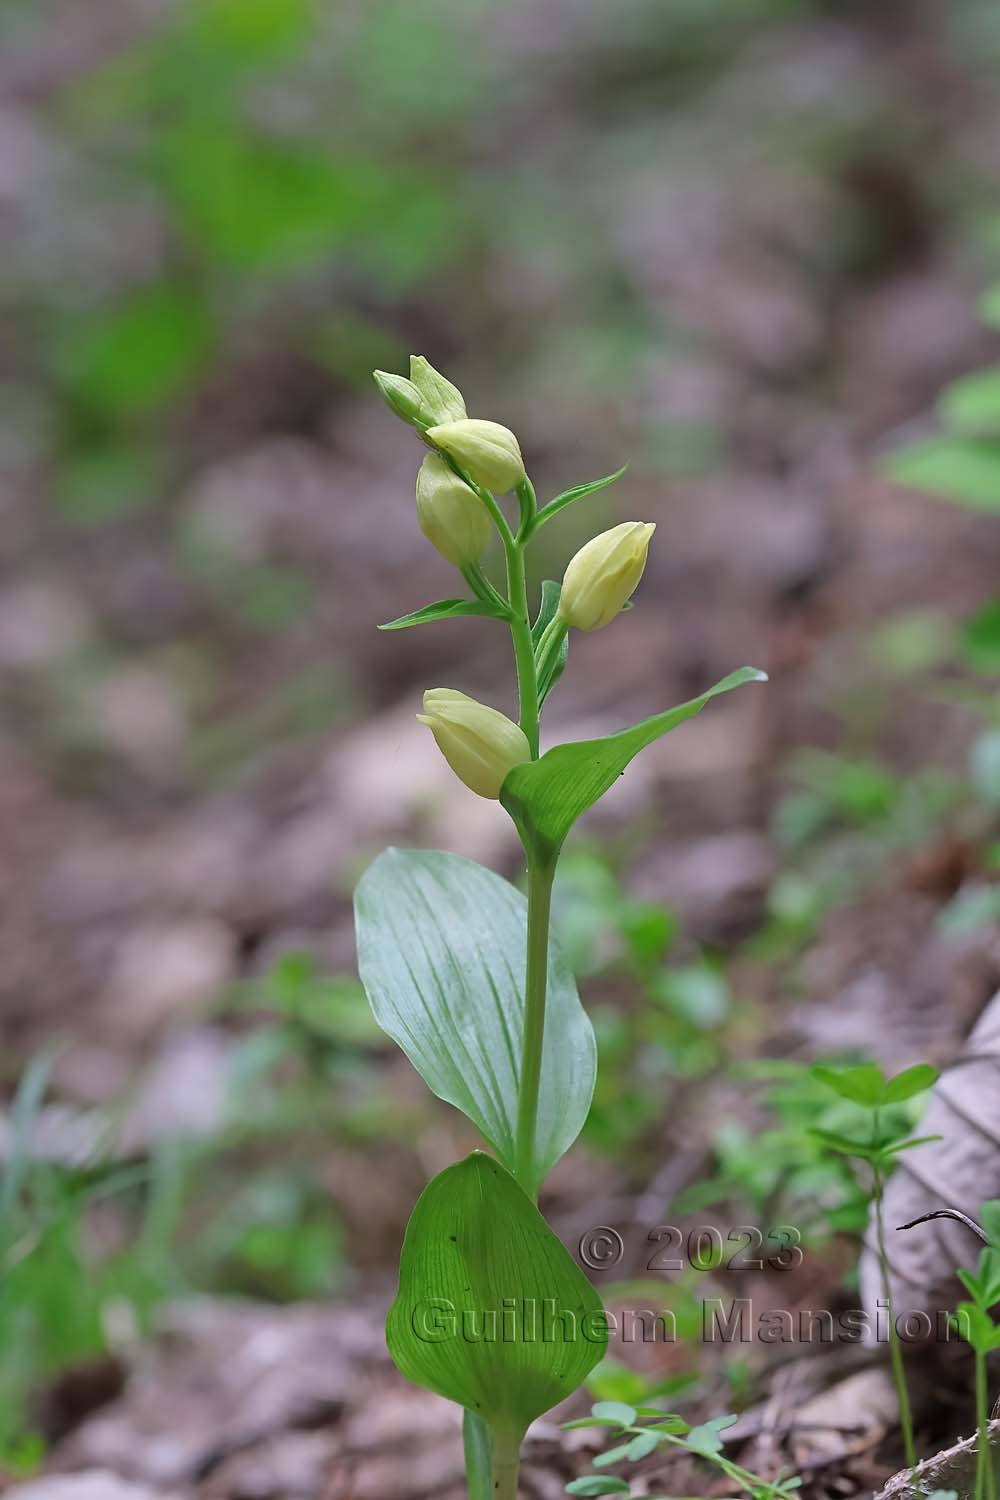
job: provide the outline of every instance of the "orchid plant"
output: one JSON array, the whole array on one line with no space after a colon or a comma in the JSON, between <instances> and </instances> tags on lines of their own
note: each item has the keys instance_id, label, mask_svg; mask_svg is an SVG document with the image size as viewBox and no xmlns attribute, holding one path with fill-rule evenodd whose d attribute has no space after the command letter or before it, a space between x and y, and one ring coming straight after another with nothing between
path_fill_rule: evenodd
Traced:
<instances>
[{"instance_id":1,"label":"orchid plant","mask_svg":"<svg viewBox=\"0 0 1000 1500\"><path fill-rule=\"evenodd\" d=\"M565 668L571 632L604 629L625 609L642 576L654 525L628 521L594 537L569 561L562 582L545 581L536 608L529 603L524 557L538 533L567 507L614 481L624 471L566 490L540 508L514 433L493 421L469 419L461 392L421 357L414 356L409 378L376 371L375 380L388 405L428 447L416 481L417 520L426 537L461 574L469 593L425 606L382 627L390 631L469 616L493 618L511 633L518 697L518 722L450 687L425 692L422 718L456 775L476 794L499 800L514 822L527 862L527 895L476 862L440 851L385 850L361 877L355 900L359 971L377 1022L400 1046L434 1093L466 1114L488 1147L445 1169L428 1184L415 1205L402 1248L398 1293L387 1318L387 1341L394 1361L407 1378L463 1406L469 1500L515 1500L521 1443L530 1423L579 1387L606 1350L609 1324L597 1294L535 1206L544 1176L580 1134L597 1078L595 1036L566 965L549 936L551 895L560 852L575 821L609 789L639 751L699 712L712 697L765 677L754 668L739 669L694 699L606 737L539 749L542 706ZM502 546L506 583L498 588L482 569L483 552L495 534ZM516 496L516 515L505 510L502 496Z\"/></svg>"}]
</instances>

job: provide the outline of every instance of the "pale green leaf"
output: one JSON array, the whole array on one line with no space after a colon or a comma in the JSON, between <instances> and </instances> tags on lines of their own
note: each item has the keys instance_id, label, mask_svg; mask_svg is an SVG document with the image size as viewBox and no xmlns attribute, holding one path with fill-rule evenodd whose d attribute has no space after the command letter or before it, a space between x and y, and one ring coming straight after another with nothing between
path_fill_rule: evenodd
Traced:
<instances>
[{"instance_id":1,"label":"pale green leaf","mask_svg":"<svg viewBox=\"0 0 1000 1500\"><path fill-rule=\"evenodd\" d=\"M387 1318L387 1343L396 1365L407 1378L473 1411L498 1433L519 1438L534 1419L574 1392L604 1353L607 1342L607 1320L599 1297L523 1190L497 1160L477 1152L435 1176L417 1201L406 1232L400 1266L399 1290Z\"/></svg>"},{"instance_id":2,"label":"pale green leaf","mask_svg":"<svg viewBox=\"0 0 1000 1500\"><path fill-rule=\"evenodd\" d=\"M628 1403L612 1400L606 1400L595 1403L591 1409L593 1417L601 1421L614 1422L623 1427L628 1427L635 1423L637 1414L636 1409Z\"/></svg>"},{"instance_id":3,"label":"pale green leaf","mask_svg":"<svg viewBox=\"0 0 1000 1500\"><path fill-rule=\"evenodd\" d=\"M526 899L508 882L471 860L442 852L388 849L365 871L355 895L359 972L378 1024L397 1042L434 1093L466 1113L507 1165L513 1168L523 1029L526 928ZM596 1048L592 1026L581 1005L572 976L554 944L550 947L547 1009L535 1147L535 1186L576 1139L588 1112L596 1076Z\"/></svg>"}]
</instances>

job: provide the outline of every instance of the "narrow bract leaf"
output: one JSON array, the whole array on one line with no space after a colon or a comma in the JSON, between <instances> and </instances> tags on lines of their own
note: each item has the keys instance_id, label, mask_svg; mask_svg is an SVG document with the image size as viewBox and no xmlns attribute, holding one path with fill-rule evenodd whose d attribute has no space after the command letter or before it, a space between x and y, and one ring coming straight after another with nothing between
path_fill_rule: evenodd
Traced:
<instances>
[{"instance_id":1,"label":"narrow bract leaf","mask_svg":"<svg viewBox=\"0 0 1000 1500\"><path fill-rule=\"evenodd\" d=\"M557 580L547 579L541 583L541 595L539 611L531 630L532 644L537 647L546 628L551 622L555 615L558 606L561 589L561 585Z\"/></svg>"},{"instance_id":2,"label":"narrow bract leaf","mask_svg":"<svg viewBox=\"0 0 1000 1500\"><path fill-rule=\"evenodd\" d=\"M497 1160L477 1152L441 1172L420 1195L406 1231L400 1266L399 1290L387 1318L387 1344L396 1365L408 1379L470 1409L496 1433L520 1437L533 1420L573 1392L605 1353L608 1323L599 1297L525 1193Z\"/></svg>"},{"instance_id":3,"label":"narrow bract leaf","mask_svg":"<svg viewBox=\"0 0 1000 1500\"><path fill-rule=\"evenodd\" d=\"M532 528L533 532L564 508L582 498L612 484L624 474L628 466L626 464L612 474L569 488L552 499L537 513Z\"/></svg>"},{"instance_id":4,"label":"narrow bract leaf","mask_svg":"<svg viewBox=\"0 0 1000 1500\"><path fill-rule=\"evenodd\" d=\"M561 590L560 582L548 579L542 582L539 613L531 632L533 645L537 648L545 629L555 616L558 607ZM548 695L565 670L569 649L569 635L567 631L557 652L546 669L539 675L538 686L539 709L543 706Z\"/></svg>"},{"instance_id":5,"label":"narrow bract leaf","mask_svg":"<svg viewBox=\"0 0 1000 1500\"><path fill-rule=\"evenodd\" d=\"M379 626L379 630L397 630L448 619L472 616L482 616L503 618L501 611L487 601L468 599L444 599L430 604Z\"/></svg>"},{"instance_id":6,"label":"narrow bract leaf","mask_svg":"<svg viewBox=\"0 0 1000 1500\"><path fill-rule=\"evenodd\" d=\"M524 897L508 882L473 861L442 852L388 849L378 856L359 882L355 896L359 973L378 1024L397 1042L433 1092L465 1113L508 1166L513 1167L524 1016L524 981L527 909ZM554 944L550 947L547 1008L536 1133L534 1187L576 1139L588 1112L596 1076L596 1048L592 1026L581 1005L572 975Z\"/></svg>"},{"instance_id":7,"label":"narrow bract leaf","mask_svg":"<svg viewBox=\"0 0 1000 1500\"><path fill-rule=\"evenodd\" d=\"M714 697L751 682L766 681L766 674L749 666L736 671L696 698L607 737L556 746L536 761L515 767L504 781L500 799L527 840L550 853L558 850L576 819L610 788L638 752L700 711Z\"/></svg>"}]
</instances>

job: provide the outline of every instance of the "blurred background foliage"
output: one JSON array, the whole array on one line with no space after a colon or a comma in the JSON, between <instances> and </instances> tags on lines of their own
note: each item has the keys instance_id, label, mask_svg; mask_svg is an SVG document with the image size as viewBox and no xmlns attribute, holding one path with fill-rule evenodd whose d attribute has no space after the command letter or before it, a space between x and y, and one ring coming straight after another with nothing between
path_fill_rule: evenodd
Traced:
<instances>
[{"instance_id":1,"label":"blurred background foliage","mask_svg":"<svg viewBox=\"0 0 1000 1500\"><path fill-rule=\"evenodd\" d=\"M515 427L542 493L632 463L627 477L545 531L536 584L600 524L639 514L660 526L638 609L614 632L582 643L553 707L550 734L618 726L752 659L772 672L766 707L693 726L570 852L557 897L558 926L595 1014L603 1070L578 1169L554 1185L556 1221L572 1227L597 1192L658 1195L656 1212L786 1213L823 1238L862 1223L854 1182L808 1133L829 1107L805 1067L818 1050L945 1055L1000 976L992 934L1000 908L1000 526L1000 208L1000 13L992 0L551 0L79 0L0 4L0 676L0 803L4 1154L0 1341L24 1354L0 1376L0 1460L28 1468L57 1427L33 1406L40 1380L77 1358L130 1350L162 1299L193 1288L285 1300L351 1291L387 1273L409 1205L426 1175L468 1142L381 1044L352 973L348 891L368 856L390 838L458 847L516 875L517 856L499 822L451 786L411 722L421 688L446 679L507 708L513 690L503 642L478 622L380 638L373 626L454 588L413 521L414 444L376 402L369 373L422 351L465 389L471 410ZM607 1368L594 1389L612 1395L635 1377Z\"/></svg>"}]
</instances>

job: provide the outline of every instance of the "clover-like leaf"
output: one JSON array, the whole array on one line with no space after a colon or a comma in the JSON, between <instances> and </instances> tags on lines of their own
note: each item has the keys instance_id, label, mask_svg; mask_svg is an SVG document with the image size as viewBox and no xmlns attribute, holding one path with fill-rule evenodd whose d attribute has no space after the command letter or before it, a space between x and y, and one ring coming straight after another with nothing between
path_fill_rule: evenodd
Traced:
<instances>
[{"instance_id":1,"label":"clover-like leaf","mask_svg":"<svg viewBox=\"0 0 1000 1500\"><path fill-rule=\"evenodd\" d=\"M931 1065L923 1063L911 1066L888 1080L883 1091L882 1102L886 1104L899 1104L925 1091L935 1083L939 1075L938 1070Z\"/></svg>"},{"instance_id":2,"label":"clover-like leaf","mask_svg":"<svg viewBox=\"0 0 1000 1500\"><path fill-rule=\"evenodd\" d=\"M880 1068L872 1062L838 1068L816 1064L811 1071L814 1077L825 1084L841 1097L867 1108L876 1108L884 1101L885 1079Z\"/></svg>"}]
</instances>

